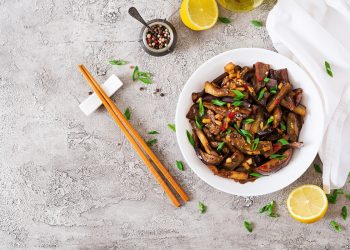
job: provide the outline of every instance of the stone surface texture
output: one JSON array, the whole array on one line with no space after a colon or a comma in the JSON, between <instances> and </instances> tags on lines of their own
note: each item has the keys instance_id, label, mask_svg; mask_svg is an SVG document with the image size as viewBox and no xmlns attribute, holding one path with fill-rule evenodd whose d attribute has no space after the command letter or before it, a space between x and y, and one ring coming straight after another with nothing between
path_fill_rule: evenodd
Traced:
<instances>
[{"instance_id":1,"label":"stone surface texture","mask_svg":"<svg viewBox=\"0 0 350 250\"><path fill-rule=\"evenodd\" d=\"M274 50L266 28L255 28L249 21L253 19L264 20L275 3L269 0L254 11L239 14L221 10L221 15L232 18L231 25L218 24L210 30L202 32L194 32L183 26L178 14L180 4L179 0L0 0L0 240L0 249L259 249L350 249L349 222L341 220L340 209L345 204L350 204L343 195L336 205L331 205L325 219L313 225L303 225L293 220L288 214L285 203L289 192L299 185L308 183L321 184L321 176L312 167L294 184L278 192L266 196L243 198L217 191L202 181L185 164L185 172L178 171L174 161L183 160L174 135L167 127L167 123L173 123L178 96L191 73L203 62L221 52L240 47L258 47ZM76 66L83 62L101 84L111 74L117 74L125 84L112 98L122 110L130 106L132 113L131 122L146 139L158 138L158 143L152 148L192 198L185 206L175 209L126 139L102 107L88 118L78 108L79 103L87 97L90 90ZM178 42L175 52L167 56L158 58L147 55L138 42L141 25L127 15L127 9L135 5L146 19L166 18L175 25L178 33ZM141 70L152 72L154 84L145 86L140 83L131 81L131 65L138 65ZM278 218L270 218L258 213L258 209L272 200L277 201ZM112 58L123 58L130 63L126 66L112 66L107 62ZM331 229L330 222L335 218L345 229L338 234ZM248 233L242 225L245 218L254 224L254 233ZM208 207L206 214L199 214L198 201L203 201ZM161 135L147 135L149 130L158 130ZM349 183L344 189L349 192Z\"/></svg>"}]
</instances>

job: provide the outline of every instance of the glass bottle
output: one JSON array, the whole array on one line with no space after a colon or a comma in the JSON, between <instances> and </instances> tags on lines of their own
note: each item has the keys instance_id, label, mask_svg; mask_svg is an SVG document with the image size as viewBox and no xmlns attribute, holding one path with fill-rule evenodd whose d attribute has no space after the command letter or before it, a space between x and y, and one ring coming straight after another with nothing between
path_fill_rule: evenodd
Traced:
<instances>
[{"instance_id":1,"label":"glass bottle","mask_svg":"<svg viewBox=\"0 0 350 250\"><path fill-rule=\"evenodd\" d=\"M249 11L254 9L258 7L258 6L262 4L263 0L218 0L218 1L222 7L223 6L226 9L231 10L229 11L240 12Z\"/></svg>"}]
</instances>

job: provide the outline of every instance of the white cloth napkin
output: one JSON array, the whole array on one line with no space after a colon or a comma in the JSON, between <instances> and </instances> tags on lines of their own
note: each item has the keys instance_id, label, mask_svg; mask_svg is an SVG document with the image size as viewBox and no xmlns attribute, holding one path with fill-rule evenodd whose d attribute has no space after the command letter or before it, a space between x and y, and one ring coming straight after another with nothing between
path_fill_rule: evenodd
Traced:
<instances>
[{"instance_id":1,"label":"white cloth napkin","mask_svg":"<svg viewBox=\"0 0 350 250\"><path fill-rule=\"evenodd\" d=\"M350 169L350 42L350 0L279 0L269 15L267 21L267 29L277 51L293 60L306 70L315 82L322 97L326 119L325 129L323 143L318 152L323 163L323 187L326 193L333 189L342 187L345 183ZM333 78L326 73L325 66L325 61L330 63L333 74Z\"/></svg>"}]
</instances>

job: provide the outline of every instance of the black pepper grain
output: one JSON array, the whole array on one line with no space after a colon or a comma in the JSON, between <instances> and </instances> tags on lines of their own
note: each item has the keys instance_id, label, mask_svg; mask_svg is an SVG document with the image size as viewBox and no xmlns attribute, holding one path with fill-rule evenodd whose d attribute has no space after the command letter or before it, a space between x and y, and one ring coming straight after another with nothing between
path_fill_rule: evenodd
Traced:
<instances>
[{"instance_id":1,"label":"black pepper grain","mask_svg":"<svg viewBox=\"0 0 350 250\"><path fill-rule=\"evenodd\" d=\"M163 97L166 95L163 93L161 93L160 96Z\"/></svg>"}]
</instances>

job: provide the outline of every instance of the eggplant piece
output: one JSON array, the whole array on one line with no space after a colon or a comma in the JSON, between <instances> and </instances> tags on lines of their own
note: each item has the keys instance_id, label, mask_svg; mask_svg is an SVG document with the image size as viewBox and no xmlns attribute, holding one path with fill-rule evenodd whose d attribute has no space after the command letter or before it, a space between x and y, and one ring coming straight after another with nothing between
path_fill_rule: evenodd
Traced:
<instances>
[{"instance_id":1,"label":"eggplant piece","mask_svg":"<svg viewBox=\"0 0 350 250\"><path fill-rule=\"evenodd\" d=\"M296 106L298 106L301 102L303 93L303 89L299 88L293 90L294 96L294 101Z\"/></svg>"},{"instance_id":2,"label":"eggplant piece","mask_svg":"<svg viewBox=\"0 0 350 250\"><path fill-rule=\"evenodd\" d=\"M288 82L284 84L283 85L280 90L272 99L268 104L266 108L269 113L271 113L273 110L280 102L288 92L292 89L292 85Z\"/></svg>"},{"instance_id":3,"label":"eggplant piece","mask_svg":"<svg viewBox=\"0 0 350 250\"><path fill-rule=\"evenodd\" d=\"M299 122L296 114L292 112L290 112L287 117L287 133L291 142L295 142L298 141L299 133L300 133Z\"/></svg>"},{"instance_id":4,"label":"eggplant piece","mask_svg":"<svg viewBox=\"0 0 350 250\"><path fill-rule=\"evenodd\" d=\"M198 99L204 95L205 94L204 90L200 92L193 92L192 95L192 100L194 103L198 101Z\"/></svg>"},{"instance_id":5,"label":"eggplant piece","mask_svg":"<svg viewBox=\"0 0 350 250\"><path fill-rule=\"evenodd\" d=\"M209 102L203 102L203 106L208 109L213 111L217 114L219 114L223 116L227 116L226 115L228 112L228 108L223 106L218 106L213 104Z\"/></svg>"},{"instance_id":6,"label":"eggplant piece","mask_svg":"<svg viewBox=\"0 0 350 250\"><path fill-rule=\"evenodd\" d=\"M276 87L277 83L278 84L277 80L270 78L268 82L266 83L266 87L267 87L270 92L272 88Z\"/></svg>"},{"instance_id":7,"label":"eggplant piece","mask_svg":"<svg viewBox=\"0 0 350 250\"><path fill-rule=\"evenodd\" d=\"M252 135L254 136L254 134L255 134L261 130L260 125L262 121L263 123L264 115L263 110L260 108L258 108L257 112L254 118L254 122L252 124L250 130L249 130Z\"/></svg>"},{"instance_id":8,"label":"eggplant piece","mask_svg":"<svg viewBox=\"0 0 350 250\"><path fill-rule=\"evenodd\" d=\"M277 80L279 82L285 82L283 83L289 82L288 71L286 68L284 69L275 70L271 69L269 72L270 76L270 80L271 78Z\"/></svg>"},{"instance_id":9,"label":"eggplant piece","mask_svg":"<svg viewBox=\"0 0 350 250\"><path fill-rule=\"evenodd\" d=\"M226 136L226 143L231 143L231 145L239 150L245 154L252 155L257 155L262 154L268 152L272 150L272 145L271 141L259 141L259 142L255 150L252 149L252 145L247 143L243 137L238 133L235 131L230 134L231 135Z\"/></svg>"},{"instance_id":10,"label":"eggplant piece","mask_svg":"<svg viewBox=\"0 0 350 250\"><path fill-rule=\"evenodd\" d=\"M255 92L259 91L261 88L265 86L265 82L264 81L265 77L267 77L269 72L270 66L269 64L265 64L261 62L258 62L254 64L255 72L255 79L256 81L254 87Z\"/></svg>"},{"instance_id":11,"label":"eggplant piece","mask_svg":"<svg viewBox=\"0 0 350 250\"><path fill-rule=\"evenodd\" d=\"M258 167L254 169L254 171L263 175L269 175L276 172L288 164L290 160L293 153L293 149L288 149L283 153L284 157L283 159L279 159L275 158L268 161Z\"/></svg>"},{"instance_id":12,"label":"eggplant piece","mask_svg":"<svg viewBox=\"0 0 350 250\"><path fill-rule=\"evenodd\" d=\"M218 155L217 154L211 147L208 140L202 130L194 126L194 130L198 138L204 149L206 153L214 155Z\"/></svg>"},{"instance_id":13,"label":"eggplant piece","mask_svg":"<svg viewBox=\"0 0 350 250\"><path fill-rule=\"evenodd\" d=\"M295 113L303 117L306 115L306 107L304 105L300 104L298 106L297 105L293 111Z\"/></svg>"},{"instance_id":14,"label":"eggplant piece","mask_svg":"<svg viewBox=\"0 0 350 250\"><path fill-rule=\"evenodd\" d=\"M218 168L214 165L208 165L207 167L215 174L213 175L217 175L218 173Z\"/></svg>"},{"instance_id":15,"label":"eggplant piece","mask_svg":"<svg viewBox=\"0 0 350 250\"><path fill-rule=\"evenodd\" d=\"M270 93L267 91L265 91L262 99L258 100L255 101L260 105L265 107L269 97L270 97Z\"/></svg>"},{"instance_id":16,"label":"eggplant piece","mask_svg":"<svg viewBox=\"0 0 350 250\"><path fill-rule=\"evenodd\" d=\"M223 164L221 165L226 169L232 170L234 169L240 165L244 159L244 155L241 152L236 149L231 156L227 157Z\"/></svg>"},{"instance_id":17,"label":"eggplant piece","mask_svg":"<svg viewBox=\"0 0 350 250\"><path fill-rule=\"evenodd\" d=\"M214 83L219 86L221 86L221 84L225 77L229 75L227 72L224 72L224 73L220 75L212 81Z\"/></svg>"},{"instance_id":18,"label":"eggplant piece","mask_svg":"<svg viewBox=\"0 0 350 250\"><path fill-rule=\"evenodd\" d=\"M197 156L201 159L203 163L208 164L216 165L220 165L224 158L223 156L219 155L217 155L209 154L205 152L199 148L197 149L196 150Z\"/></svg>"},{"instance_id":19,"label":"eggplant piece","mask_svg":"<svg viewBox=\"0 0 350 250\"><path fill-rule=\"evenodd\" d=\"M205 94L202 96L202 100L207 102L211 102L213 99L217 99L218 98L209 94Z\"/></svg>"},{"instance_id":20,"label":"eggplant piece","mask_svg":"<svg viewBox=\"0 0 350 250\"><path fill-rule=\"evenodd\" d=\"M186 119L187 118L191 120L195 120L196 115L197 116L199 117L199 105L197 104L193 104L190 109L186 115Z\"/></svg>"},{"instance_id":21,"label":"eggplant piece","mask_svg":"<svg viewBox=\"0 0 350 250\"><path fill-rule=\"evenodd\" d=\"M222 177L232 179L238 181L243 181L248 179L248 173L244 172L235 171L231 170L227 170L221 169L223 170L219 170L217 175Z\"/></svg>"},{"instance_id":22,"label":"eggplant piece","mask_svg":"<svg viewBox=\"0 0 350 250\"><path fill-rule=\"evenodd\" d=\"M293 111L295 109L295 105L294 102L293 97L288 94L288 96L287 94L283 100L282 98L280 105L281 103L281 106L285 107L290 110Z\"/></svg>"},{"instance_id":23,"label":"eggplant piece","mask_svg":"<svg viewBox=\"0 0 350 250\"><path fill-rule=\"evenodd\" d=\"M273 111L273 121L272 126L273 128L277 128L279 125L282 119L282 111L280 107L278 105Z\"/></svg>"},{"instance_id":24,"label":"eggplant piece","mask_svg":"<svg viewBox=\"0 0 350 250\"><path fill-rule=\"evenodd\" d=\"M204 91L207 93L216 97L221 97L230 96L234 97L236 95L233 92L226 88L220 88L215 85L214 84L209 82L205 82Z\"/></svg>"}]
</instances>

